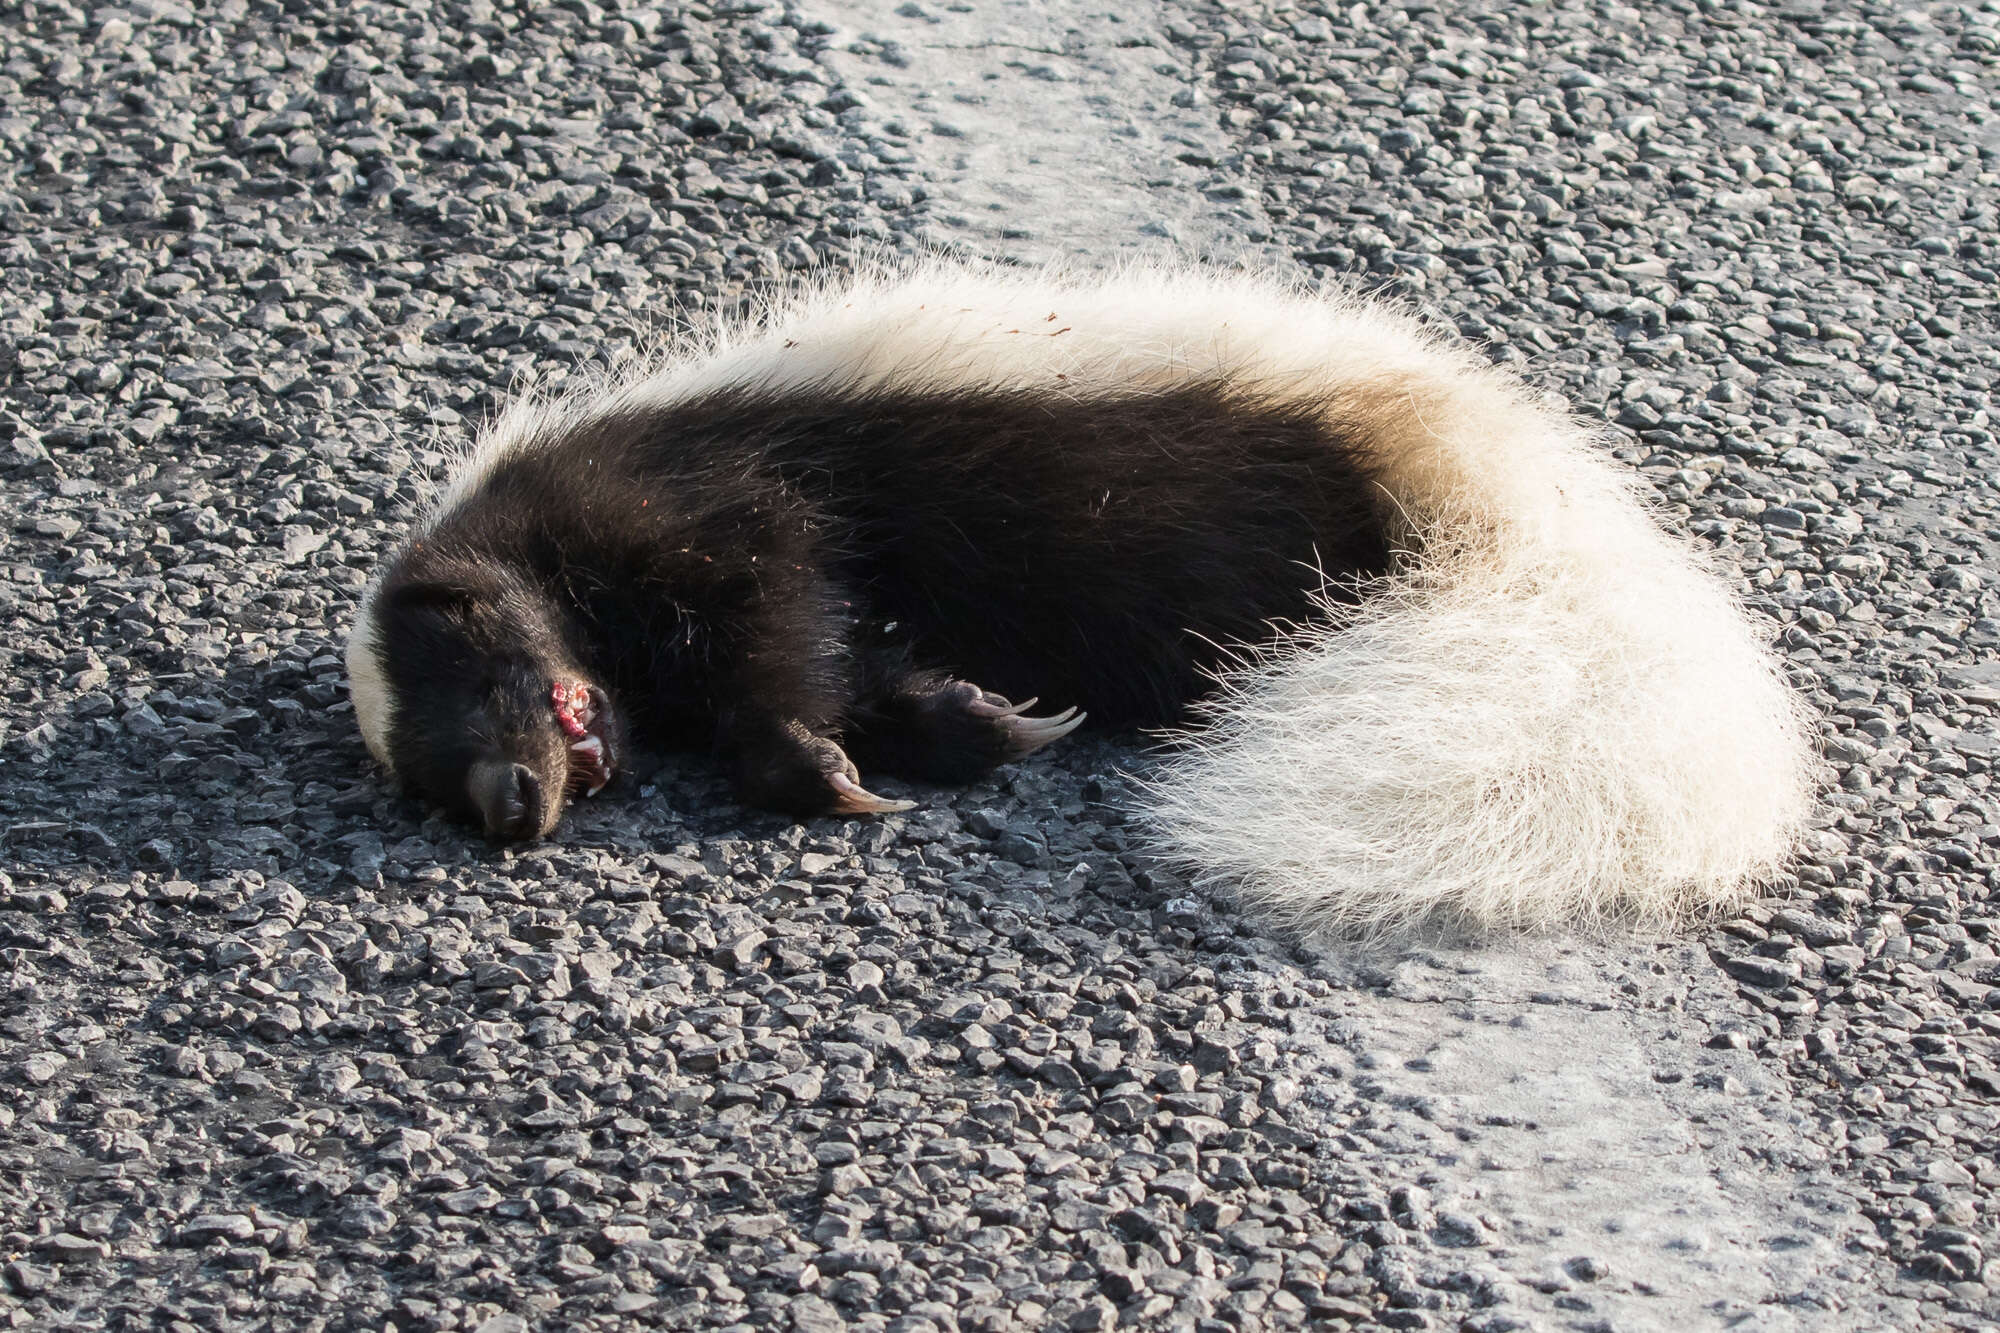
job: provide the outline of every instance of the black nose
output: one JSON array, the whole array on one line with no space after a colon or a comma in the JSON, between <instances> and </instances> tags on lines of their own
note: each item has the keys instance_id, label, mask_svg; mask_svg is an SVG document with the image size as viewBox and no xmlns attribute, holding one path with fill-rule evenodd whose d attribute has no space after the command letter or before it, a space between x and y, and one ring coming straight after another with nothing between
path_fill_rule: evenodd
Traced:
<instances>
[{"instance_id":1,"label":"black nose","mask_svg":"<svg viewBox=\"0 0 2000 1333\"><path fill-rule=\"evenodd\" d=\"M540 832L543 809L543 786L532 770L521 764L495 760L476 764L469 779L470 795L481 813L488 836L504 840L519 840L533 837Z\"/></svg>"}]
</instances>

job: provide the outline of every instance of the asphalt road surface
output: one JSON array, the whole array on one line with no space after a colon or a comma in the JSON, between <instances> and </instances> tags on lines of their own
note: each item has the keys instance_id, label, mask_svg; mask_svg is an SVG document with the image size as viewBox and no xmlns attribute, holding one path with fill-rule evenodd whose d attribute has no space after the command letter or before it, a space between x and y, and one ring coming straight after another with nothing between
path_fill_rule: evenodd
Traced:
<instances>
[{"instance_id":1,"label":"asphalt road surface","mask_svg":"<svg viewBox=\"0 0 2000 1333\"><path fill-rule=\"evenodd\" d=\"M1993 390L2000 363L2000 5L1022 3L418 4L21 4L0 9L0 1272L0 1321L46 1328L515 1330L570 1327L967 1329L1981 1329L2000 1321L2000 821L1993 790L2000 666ZM501 851L425 815L372 772L354 729L339 652L355 596L471 427L511 393L640 354L651 332L820 265L945 244L996 258L1093 266L1162 251L1272 266L1410 297L1613 428L1616 448L1741 578L1822 714L1835 780L1811 855L1765 901L1675 936L1303 949L1268 937L1144 861L1119 803L1143 748L1087 738L901 817L797 826L738 810L706 763L679 759L574 818L558 843Z\"/></svg>"}]
</instances>

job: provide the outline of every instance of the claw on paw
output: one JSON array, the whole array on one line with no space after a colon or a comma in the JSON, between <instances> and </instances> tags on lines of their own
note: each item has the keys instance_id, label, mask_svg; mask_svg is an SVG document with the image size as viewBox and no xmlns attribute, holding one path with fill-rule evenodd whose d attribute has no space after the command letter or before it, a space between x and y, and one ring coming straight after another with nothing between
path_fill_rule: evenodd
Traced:
<instances>
[{"instance_id":1,"label":"claw on paw","mask_svg":"<svg viewBox=\"0 0 2000 1333\"><path fill-rule=\"evenodd\" d=\"M1065 737L1082 725L1088 715L1073 707L1059 714L1043 717L1021 716L1016 712L1000 716L996 722L1009 737L1009 759L1018 760Z\"/></svg>"},{"instance_id":2,"label":"claw on paw","mask_svg":"<svg viewBox=\"0 0 2000 1333\"><path fill-rule=\"evenodd\" d=\"M916 802L905 800L891 800L869 792L857 782L841 773L828 774L827 781L837 794L837 800L832 808L835 813L858 814L882 814L906 811L915 807Z\"/></svg>"},{"instance_id":3,"label":"claw on paw","mask_svg":"<svg viewBox=\"0 0 2000 1333\"><path fill-rule=\"evenodd\" d=\"M983 691L981 697L967 704L967 710L976 716L990 718L1010 718L1020 715L1038 702L1038 697L1032 697L1018 704L1010 704L1004 697Z\"/></svg>"}]
</instances>

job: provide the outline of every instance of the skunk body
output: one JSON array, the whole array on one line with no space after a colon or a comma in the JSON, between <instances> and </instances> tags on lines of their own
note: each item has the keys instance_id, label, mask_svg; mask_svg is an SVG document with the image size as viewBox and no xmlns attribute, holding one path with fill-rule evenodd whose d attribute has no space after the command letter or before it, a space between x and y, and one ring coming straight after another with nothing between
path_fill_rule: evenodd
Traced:
<instances>
[{"instance_id":1,"label":"skunk body","mask_svg":"<svg viewBox=\"0 0 2000 1333\"><path fill-rule=\"evenodd\" d=\"M372 752L413 787L501 837L547 834L571 792L608 782L629 732L669 747L714 747L746 801L804 814L899 809L867 792L856 768L959 782L1059 738L1086 712L1109 725L1198 722L1150 789L1147 813L1166 851L1285 926L1370 930L1439 914L1477 925L1532 926L1601 915L1649 918L1727 900L1780 865L1804 825L1815 775L1800 707L1731 596L1691 550L1663 533L1583 430L1473 355L1390 308L1210 273L1153 272L1071 282L936 265L817 290L681 348L641 376L582 395L517 405L484 434L438 505L369 591L348 651L356 712ZM1026 713L1031 695L1062 713Z\"/></svg>"}]
</instances>

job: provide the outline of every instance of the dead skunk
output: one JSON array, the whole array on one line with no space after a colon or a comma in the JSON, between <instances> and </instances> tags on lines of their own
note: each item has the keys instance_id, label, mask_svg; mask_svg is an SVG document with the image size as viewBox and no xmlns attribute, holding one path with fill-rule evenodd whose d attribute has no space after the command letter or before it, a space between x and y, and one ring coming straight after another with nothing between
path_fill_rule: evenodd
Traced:
<instances>
[{"instance_id":1,"label":"dead skunk","mask_svg":"<svg viewBox=\"0 0 2000 1333\"><path fill-rule=\"evenodd\" d=\"M577 396L519 403L482 435L443 497L364 598L348 653L356 712L370 750L409 786L501 838L549 834L571 796L610 781L629 734L666 746L713 748L746 802L805 815L898 810L861 785L864 770L958 783L1055 740L1078 724L1195 724L1149 790L1146 814L1165 851L1285 927L1369 931L1432 916L1479 926L1532 926L1601 917L1653 920L1731 899L1781 865L1803 830L1816 774L1801 706L1730 593L1689 547L1662 532L1584 429L1474 354L1390 307L1217 272L1152 270L1076 280L938 265L822 286L682 347L640 376Z\"/></svg>"}]
</instances>

